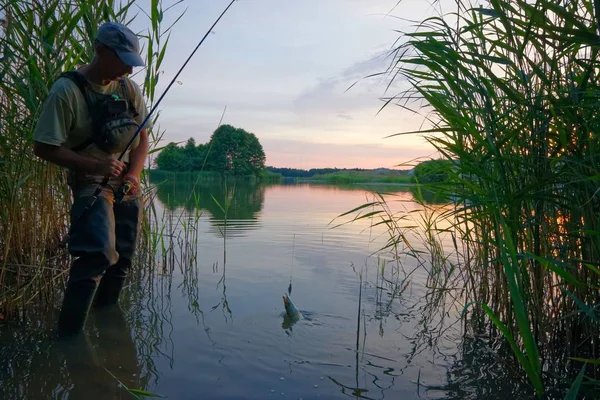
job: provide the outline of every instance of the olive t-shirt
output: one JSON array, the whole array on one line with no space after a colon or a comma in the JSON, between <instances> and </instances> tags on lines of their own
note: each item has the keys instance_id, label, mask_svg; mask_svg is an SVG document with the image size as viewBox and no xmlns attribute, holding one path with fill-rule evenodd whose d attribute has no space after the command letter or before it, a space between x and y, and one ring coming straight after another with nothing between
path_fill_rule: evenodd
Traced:
<instances>
[{"instance_id":1,"label":"olive t-shirt","mask_svg":"<svg viewBox=\"0 0 600 400\"><path fill-rule=\"evenodd\" d=\"M91 136L91 120L85 98L75 83L67 78L61 77L54 83L42 108L41 114L34 131L33 139L38 142L58 146L63 145L72 148L88 140ZM130 97L132 100L139 115L135 119L138 124L142 123L148 113L141 90L137 84L130 79L126 79ZM79 154L93 156L97 158L115 159L121 154L108 154L92 144L79 152ZM104 86L94 84L89 82L93 91L104 94L115 94L121 85L118 81L113 81ZM139 136L132 144L130 149L137 147L139 143ZM127 152L121 160L126 163L129 159L129 152ZM145 130L150 128L150 121L144 126Z\"/></svg>"}]
</instances>

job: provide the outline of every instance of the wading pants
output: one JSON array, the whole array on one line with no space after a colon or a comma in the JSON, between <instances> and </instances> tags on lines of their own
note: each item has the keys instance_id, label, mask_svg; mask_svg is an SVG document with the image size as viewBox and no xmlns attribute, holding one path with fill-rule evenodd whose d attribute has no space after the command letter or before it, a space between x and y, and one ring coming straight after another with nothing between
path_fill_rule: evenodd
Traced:
<instances>
[{"instance_id":1,"label":"wading pants","mask_svg":"<svg viewBox=\"0 0 600 400\"><path fill-rule=\"evenodd\" d=\"M108 189L103 191L94 204L83 217L79 218L90 199L89 190L74 192L74 203L71 210L71 226L68 245L69 251L75 259L71 267L58 324L58 334L65 335L79 332L83 327L92 303L99 307L117 303L122 288L133 258L141 222L142 208L140 197L126 196L121 203L115 203L112 190Z\"/></svg>"}]
</instances>

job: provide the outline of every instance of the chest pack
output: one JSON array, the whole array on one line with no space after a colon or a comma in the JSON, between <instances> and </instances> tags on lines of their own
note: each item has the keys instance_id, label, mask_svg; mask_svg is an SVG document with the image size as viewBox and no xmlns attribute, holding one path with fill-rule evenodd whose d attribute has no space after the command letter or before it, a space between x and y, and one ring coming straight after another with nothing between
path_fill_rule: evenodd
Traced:
<instances>
[{"instance_id":1,"label":"chest pack","mask_svg":"<svg viewBox=\"0 0 600 400\"><path fill-rule=\"evenodd\" d=\"M129 89L124 77L120 79L118 90L112 94L105 94L94 91L89 83L82 74L76 71L68 71L60 76L72 80L77 86L85 99L91 119L91 137L71 149L75 151L79 151L93 144L103 151L112 154L124 151L127 145L135 133L139 125L134 118L139 115L132 101Z\"/></svg>"}]
</instances>

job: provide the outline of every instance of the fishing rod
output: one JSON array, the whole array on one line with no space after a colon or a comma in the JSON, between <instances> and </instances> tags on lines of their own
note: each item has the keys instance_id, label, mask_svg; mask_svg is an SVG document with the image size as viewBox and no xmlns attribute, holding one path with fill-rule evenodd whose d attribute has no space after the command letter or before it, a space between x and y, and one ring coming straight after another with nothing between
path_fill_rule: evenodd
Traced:
<instances>
[{"instance_id":1,"label":"fishing rod","mask_svg":"<svg viewBox=\"0 0 600 400\"><path fill-rule=\"evenodd\" d=\"M184 63L180 68L167 87L137 129L125 148L117 159L119 162L123 158L137 137L168 91L176 81L178 77L202 44L220 20L233 4L236 0L232 0L229 4L211 26ZM76 221L76 222L82 219L95 203L99 195L103 189L109 182L110 177L108 174L97 187L86 207Z\"/></svg>"}]
</instances>

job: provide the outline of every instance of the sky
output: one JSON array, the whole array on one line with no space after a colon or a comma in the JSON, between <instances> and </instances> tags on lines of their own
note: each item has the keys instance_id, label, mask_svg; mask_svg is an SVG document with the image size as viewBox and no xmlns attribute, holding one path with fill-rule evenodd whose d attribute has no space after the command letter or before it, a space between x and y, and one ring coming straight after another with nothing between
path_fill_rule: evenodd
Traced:
<instances>
[{"instance_id":1,"label":"sky","mask_svg":"<svg viewBox=\"0 0 600 400\"><path fill-rule=\"evenodd\" d=\"M298 168L407 168L412 159L437 157L433 148L419 135L385 136L418 129L425 119L391 104L382 110L382 97L398 94L407 84L397 79L386 94L389 79L387 75L365 79L368 75L385 72L393 60L389 55L400 36L397 31L413 31L415 23L439 11L425 0L340 0L237 0L224 16L182 72L161 103L159 126L164 132L162 145L171 142L185 142L192 136L197 143L206 143L216 128L224 110L223 122L256 134L264 149L268 166ZM184 15L172 29L157 93L161 94L202 37L231 0L187 0L168 11L162 24L166 27L185 10ZM148 21L139 15L131 26L137 33L147 29ZM164 1L164 8L175 2Z\"/></svg>"}]
</instances>

